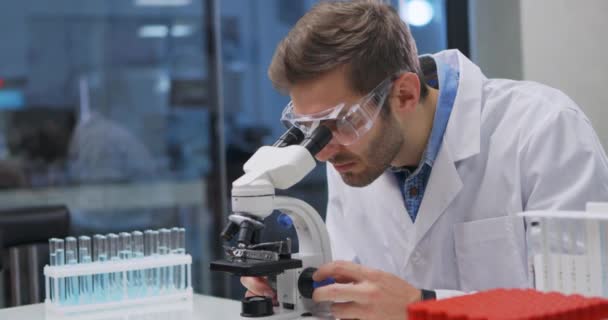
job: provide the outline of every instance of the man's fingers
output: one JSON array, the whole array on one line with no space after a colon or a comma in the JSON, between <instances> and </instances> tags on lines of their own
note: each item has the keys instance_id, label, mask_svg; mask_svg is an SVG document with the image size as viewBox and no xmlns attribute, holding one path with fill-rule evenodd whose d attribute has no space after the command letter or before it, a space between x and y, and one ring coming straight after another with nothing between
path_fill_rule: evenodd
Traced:
<instances>
[{"instance_id":1,"label":"man's fingers","mask_svg":"<svg viewBox=\"0 0 608 320\"><path fill-rule=\"evenodd\" d=\"M344 303L334 303L331 307L331 311L333 316L338 319L364 319L368 317L368 311L367 306L352 302L346 302Z\"/></svg>"},{"instance_id":2,"label":"man's fingers","mask_svg":"<svg viewBox=\"0 0 608 320\"><path fill-rule=\"evenodd\" d=\"M253 295L257 296L261 296L274 297L275 293L268 283L266 279L258 277L241 277L241 282L244 287Z\"/></svg>"},{"instance_id":3,"label":"man's fingers","mask_svg":"<svg viewBox=\"0 0 608 320\"><path fill-rule=\"evenodd\" d=\"M365 275L366 269L360 265L352 262L344 261L336 261L324 265L319 268L313 275L313 281L321 281L331 277L335 278L339 282L358 282L365 279Z\"/></svg>"},{"instance_id":4,"label":"man's fingers","mask_svg":"<svg viewBox=\"0 0 608 320\"><path fill-rule=\"evenodd\" d=\"M368 286L359 284L347 283L349 284L336 283L334 284L325 286L315 289L313 293L313 300L317 302L328 301L340 303L345 302L359 302L364 303L368 302L369 293Z\"/></svg>"}]
</instances>

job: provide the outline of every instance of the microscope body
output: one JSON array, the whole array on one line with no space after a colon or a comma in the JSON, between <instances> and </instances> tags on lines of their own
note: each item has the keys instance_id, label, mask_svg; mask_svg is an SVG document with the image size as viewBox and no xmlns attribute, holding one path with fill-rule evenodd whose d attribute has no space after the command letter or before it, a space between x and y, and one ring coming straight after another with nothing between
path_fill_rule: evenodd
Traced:
<instances>
[{"instance_id":1,"label":"microscope body","mask_svg":"<svg viewBox=\"0 0 608 320\"><path fill-rule=\"evenodd\" d=\"M272 308L261 296L256 300L243 299L243 317L260 317L260 314L252 314L248 310L261 308L266 310L260 313L267 319L298 319L303 316L322 318L330 318L328 305L315 303L311 298L313 287L312 274L314 270L332 259L329 238L324 222L314 208L302 200L288 197L275 195L275 189L288 189L306 176L317 165L313 155L324 147L331 139L331 133L327 129L321 143L311 148L309 144L298 145L294 144L282 147L272 146L261 147L244 165L245 174L233 182L232 193L232 214L229 218L229 224L221 236L226 240L236 239L236 245L224 247L228 258L211 263L211 270L228 272L240 276L267 276L271 279L276 279L277 298L279 305ZM272 214L273 210L278 210L290 217L297 234L299 245L299 252L292 255L290 240L267 243L258 243L259 233L264 228L264 219Z\"/></svg>"}]
</instances>

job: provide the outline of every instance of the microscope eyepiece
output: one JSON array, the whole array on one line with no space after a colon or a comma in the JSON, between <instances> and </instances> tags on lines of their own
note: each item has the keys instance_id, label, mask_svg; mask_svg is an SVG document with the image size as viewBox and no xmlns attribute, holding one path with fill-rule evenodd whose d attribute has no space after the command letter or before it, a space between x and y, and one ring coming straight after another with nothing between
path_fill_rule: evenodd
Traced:
<instances>
[{"instance_id":1,"label":"microscope eyepiece","mask_svg":"<svg viewBox=\"0 0 608 320\"><path fill-rule=\"evenodd\" d=\"M275 147L285 147L291 145L298 144L304 140L304 135L301 130L294 126L287 130L273 145Z\"/></svg>"},{"instance_id":2,"label":"microscope eyepiece","mask_svg":"<svg viewBox=\"0 0 608 320\"><path fill-rule=\"evenodd\" d=\"M301 144L303 146L314 156L319 152L331 141L333 136L331 131L327 126L321 125L315 129Z\"/></svg>"}]
</instances>

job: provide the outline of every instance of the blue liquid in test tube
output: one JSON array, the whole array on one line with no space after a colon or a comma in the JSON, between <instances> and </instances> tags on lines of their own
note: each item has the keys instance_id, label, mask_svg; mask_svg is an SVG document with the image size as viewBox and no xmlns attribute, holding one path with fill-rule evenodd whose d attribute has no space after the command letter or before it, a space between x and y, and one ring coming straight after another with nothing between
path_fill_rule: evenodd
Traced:
<instances>
[{"instance_id":1,"label":"blue liquid in test tube","mask_svg":"<svg viewBox=\"0 0 608 320\"><path fill-rule=\"evenodd\" d=\"M72 276L67 278L66 283L67 284L66 291L66 304L78 304L80 291L79 293L78 276ZM65 240L65 258L66 264L71 265L75 265L78 263L77 252L77 239L74 237L66 237Z\"/></svg>"},{"instance_id":2,"label":"blue liquid in test tube","mask_svg":"<svg viewBox=\"0 0 608 320\"><path fill-rule=\"evenodd\" d=\"M85 275L79 277L80 290L80 298L79 300L81 304L86 304L92 302L93 294L93 280L92 275ZM88 236L80 236L78 239L79 251L79 263L83 264L87 264L92 262L91 238Z\"/></svg>"},{"instance_id":3,"label":"blue liquid in test tube","mask_svg":"<svg viewBox=\"0 0 608 320\"><path fill-rule=\"evenodd\" d=\"M108 300L108 291L109 275L110 274L106 273L94 275L93 295L93 299L98 302L102 302ZM107 262L108 258L108 244L107 237L103 235L97 234L93 236L93 258L95 262L99 263L103 263Z\"/></svg>"},{"instance_id":4,"label":"blue liquid in test tube","mask_svg":"<svg viewBox=\"0 0 608 320\"><path fill-rule=\"evenodd\" d=\"M122 296L122 284L120 280L121 272L111 272L109 275L109 280L108 299L112 301L120 300ZM108 257L110 262L114 262L119 261L118 244L119 236L113 233L107 234L108 248Z\"/></svg>"},{"instance_id":5,"label":"blue liquid in test tube","mask_svg":"<svg viewBox=\"0 0 608 320\"><path fill-rule=\"evenodd\" d=\"M144 251L145 256L155 257L159 255L159 231L153 230L146 230L144 233L144 238L145 242ZM160 268L154 268L146 270L146 293L149 296L159 295L160 285Z\"/></svg>"},{"instance_id":6,"label":"blue liquid in test tube","mask_svg":"<svg viewBox=\"0 0 608 320\"><path fill-rule=\"evenodd\" d=\"M173 267L161 267L161 275L160 288L162 293L169 293L173 288ZM160 236L159 253L161 256L170 254L171 244L171 230L163 228L159 230L160 232Z\"/></svg>"},{"instance_id":7,"label":"blue liquid in test tube","mask_svg":"<svg viewBox=\"0 0 608 320\"><path fill-rule=\"evenodd\" d=\"M132 237L130 233L125 232L121 232L119 235L119 256L121 260L130 260L132 257ZM133 296L133 271L122 272L121 278L123 289L127 295L126 298L123 294L123 299L132 298ZM125 275L128 278L124 279Z\"/></svg>"},{"instance_id":8,"label":"blue liquid in test tube","mask_svg":"<svg viewBox=\"0 0 608 320\"><path fill-rule=\"evenodd\" d=\"M176 227L171 229L171 248L172 254L181 255L185 255L185 229ZM182 264L174 267L174 287L179 290L185 289L185 265Z\"/></svg>"},{"instance_id":9,"label":"blue liquid in test tube","mask_svg":"<svg viewBox=\"0 0 608 320\"><path fill-rule=\"evenodd\" d=\"M132 239L132 251L133 249L132 258L135 259L140 259L144 257L144 234L140 231L134 231L131 233ZM133 280L132 282L133 292L136 297L140 297L145 295L143 280L144 282L144 274L143 270L134 270L133 273Z\"/></svg>"},{"instance_id":10,"label":"blue liquid in test tube","mask_svg":"<svg viewBox=\"0 0 608 320\"><path fill-rule=\"evenodd\" d=\"M65 241L62 239L57 239L54 241L55 249L55 265L60 266L65 265ZM56 278L57 286L56 285L57 290L55 300L59 302L59 304L66 304L66 287L65 289L66 279L64 278Z\"/></svg>"},{"instance_id":11,"label":"blue liquid in test tube","mask_svg":"<svg viewBox=\"0 0 608 320\"><path fill-rule=\"evenodd\" d=\"M56 264L56 248L57 250L56 244L57 238L53 238L49 239L49 265L51 266L55 266ZM53 302L57 299L54 286L55 286L55 279L53 278L49 278L49 288L48 293L49 291L49 296L48 298Z\"/></svg>"}]
</instances>

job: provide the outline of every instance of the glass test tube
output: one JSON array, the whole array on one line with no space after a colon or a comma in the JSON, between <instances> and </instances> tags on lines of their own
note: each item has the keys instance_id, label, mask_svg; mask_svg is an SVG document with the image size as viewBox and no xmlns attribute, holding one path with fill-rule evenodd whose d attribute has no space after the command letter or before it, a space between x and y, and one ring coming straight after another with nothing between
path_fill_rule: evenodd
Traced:
<instances>
[{"instance_id":1,"label":"glass test tube","mask_svg":"<svg viewBox=\"0 0 608 320\"><path fill-rule=\"evenodd\" d=\"M186 229L184 228L179 228L178 231L178 254L186 255ZM184 264L180 266L181 270L180 279L179 278L180 289L186 289L186 281L188 266Z\"/></svg>"},{"instance_id":2,"label":"glass test tube","mask_svg":"<svg viewBox=\"0 0 608 320\"><path fill-rule=\"evenodd\" d=\"M90 303L92 298L93 290L93 280L92 275L88 275L79 277L80 291L80 303ZM91 238L88 236L80 236L78 239L79 251L78 249L79 257L79 263L83 264L86 263L91 263L92 261Z\"/></svg>"},{"instance_id":3,"label":"glass test tube","mask_svg":"<svg viewBox=\"0 0 608 320\"><path fill-rule=\"evenodd\" d=\"M139 259L144 257L144 234L140 231L134 231L131 233L132 241L132 258ZM133 277L132 282L133 294L136 296L141 296L145 295L144 278L144 274L143 270L136 270L131 273Z\"/></svg>"},{"instance_id":4,"label":"glass test tube","mask_svg":"<svg viewBox=\"0 0 608 320\"><path fill-rule=\"evenodd\" d=\"M152 256L150 257L158 256L159 252L159 231L153 230L146 230L144 233L145 242L144 251L145 256ZM160 287L160 268L153 268L155 269L146 270L146 284L148 295L154 295L158 294Z\"/></svg>"},{"instance_id":5,"label":"glass test tube","mask_svg":"<svg viewBox=\"0 0 608 320\"><path fill-rule=\"evenodd\" d=\"M171 229L171 254L185 254L184 241L185 243L185 228L183 235L181 231L182 228L175 227ZM185 278L185 270L183 265L173 266L173 286L178 290L184 288ZM184 238L182 241L182 235Z\"/></svg>"},{"instance_id":6,"label":"glass test tube","mask_svg":"<svg viewBox=\"0 0 608 320\"><path fill-rule=\"evenodd\" d=\"M538 220L532 220L527 229L527 244L528 268L529 286L536 289L543 290L536 286L542 286L543 282L541 281L537 281L536 277L540 277L543 273L543 270L541 270L542 264L542 238L540 226Z\"/></svg>"},{"instance_id":7,"label":"glass test tube","mask_svg":"<svg viewBox=\"0 0 608 320\"><path fill-rule=\"evenodd\" d=\"M608 240L608 222L605 220L599 220L599 233L600 237L598 244L601 255L600 256L602 287L600 290L602 296L607 297L608 295L608 246L607 248ZM581 240L583 242L582 246L586 256L588 256L588 253L592 247L591 243L588 243L588 236L586 230ZM585 259L587 269L590 269L589 263L587 259Z\"/></svg>"},{"instance_id":8,"label":"glass test tube","mask_svg":"<svg viewBox=\"0 0 608 320\"><path fill-rule=\"evenodd\" d=\"M54 244L55 250L55 265L60 266L65 265L65 241L62 239L55 239ZM64 304L66 301L66 292L65 288L66 278L57 278L56 281L56 286L54 289L54 293L56 287L56 295L55 299L61 304Z\"/></svg>"},{"instance_id":9,"label":"glass test tube","mask_svg":"<svg viewBox=\"0 0 608 320\"><path fill-rule=\"evenodd\" d=\"M56 248L57 250L56 244L57 238L52 238L50 239L49 240L49 264L50 266L54 266L57 264L56 259ZM48 297L53 303L56 299L54 289L54 279L50 277L49 282L49 297Z\"/></svg>"},{"instance_id":10,"label":"glass test tube","mask_svg":"<svg viewBox=\"0 0 608 320\"><path fill-rule=\"evenodd\" d=\"M109 300L120 300L122 296L122 283L120 278L121 274L120 272L113 272L109 274L109 281L108 296L107 296ZM118 245L119 239L118 235L111 233L107 235L108 251L108 257L110 261L118 261L119 259Z\"/></svg>"},{"instance_id":11,"label":"glass test tube","mask_svg":"<svg viewBox=\"0 0 608 320\"><path fill-rule=\"evenodd\" d=\"M133 231L131 234L132 238L133 250L133 257L138 258L140 258L144 256L144 236L142 232L140 231Z\"/></svg>"},{"instance_id":12,"label":"glass test tube","mask_svg":"<svg viewBox=\"0 0 608 320\"><path fill-rule=\"evenodd\" d=\"M102 263L108 261L108 244L107 237L103 235L97 234L93 236L93 258L95 262ZM108 288L109 278L108 274L98 274L94 276L94 299L97 301L105 301Z\"/></svg>"},{"instance_id":13,"label":"glass test tube","mask_svg":"<svg viewBox=\"0 0 608 320\"><path fill-rule=\"evenodd\" d=\"M171 290L173 286L173 267L161 267L161 276L160 287L161 291L166 292ZM166 255L170 254L171 244L171 230L164 228L159 230L160 235L159 252L160 255Z\"/></svg>"},{"instance_id":14,"label":"glass test tube","mask_svg":"<svg viewBox=\"0 0 608 320\"><path fill-rule=\"evenodd\" d=\"M551 244L551 238L547 230L552 227L549 222L552 220L549 218L541 218L540 221L541 230L542 246L542 252L543 274L544 291L550 291L554 290L553 277L553 270L555 266L552 265Z\"/></svg>"},{"instance_id":15,"label":"glass test tube","mask_svg":"<svg viewBox=\"0 0 608 320\"><path fill-rule=\"evenodd\" d=\"M121 232L119 235L119 256L121 260L130 260L132 257L132 237L130 233L125 232ZM126 280L121 278L123 286L126 285L126 288L123 287L123 290L126 289L128 296L122 298L127 298L132 295L132 271L127 272L123 272L122 277L126 276Z\"/></svg>"},{"instance_id":16,"label":"glass test tube","mask_svg":"<svg viewBox=\"0 0 608 320\"><path fill-rule=\"evenodd\" d=\"M119 235L119 256L121 260L127 260L131 258L132 254L132 237L130 233L125 232L121 232Z\"/></svg>"},{"instance_id":17,"label":"glass test tube","mask_svg":"<svg viewBox=\"0 0 608 320\"><path fill-rule=\"evenodd\" d=\"M65 237L65 258L66 264L70 265L74 265L78 263L77 252L77 239L74 237ZM72 277L68 277L66 281L67 282L66 295L66 304L75 304L78 302L79 294L78 277L74 276Z\"/></svg>"}]
</instances>

